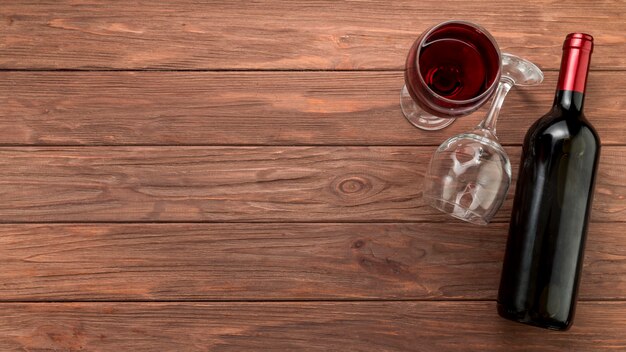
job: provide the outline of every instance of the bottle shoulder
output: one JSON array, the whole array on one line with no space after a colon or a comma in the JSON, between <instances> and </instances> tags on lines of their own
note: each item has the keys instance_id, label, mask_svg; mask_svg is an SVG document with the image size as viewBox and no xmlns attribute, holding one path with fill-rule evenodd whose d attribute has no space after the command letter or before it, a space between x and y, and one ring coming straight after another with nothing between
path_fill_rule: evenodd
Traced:
<instances>
[{"instance_id":1,"label":"bottle shoulder","mask_svg":"<svg viewBox=\"0 0 626 352\"><path fill-rule=\"evenodd\" d=\"M591 134L598 145L599 147L601 143L600 140L600 136L597 131L595 127L591 124L589 120L587 120L584 114L581 114L580 119L583 127L582 128L587 131Z\"/></svg>"},{"instance_id":2,"label":"bottle shoulder","mask_svg":"<svg viewBox=\"0 0 626 352\"><path fill-rule=\"evenodd\" d=\"M530 128L525 139L525 144L542 139L547 139L552 142L560 140L569 140L574 141L583 139L588 143L593 143L600 147L600 138L594 126L585 118L584 114L580 113L575 115L564 113L558 109L554 109L548 113L534 123Z\"/></svg>"}]
</instances>

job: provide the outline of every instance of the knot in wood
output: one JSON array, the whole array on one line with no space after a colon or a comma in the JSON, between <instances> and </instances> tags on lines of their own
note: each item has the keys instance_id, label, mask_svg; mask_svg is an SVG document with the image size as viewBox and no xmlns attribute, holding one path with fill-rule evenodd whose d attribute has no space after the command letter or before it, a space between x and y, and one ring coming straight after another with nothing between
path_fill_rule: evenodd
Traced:
<instances>
[{"instance_id":1,"label":"knot in wood","mask_svg":"<svg viewBox=\"0 0 626 352\"><path fill-rule=\"evenodd\" d=\"M371 183L366 179L359 177L353 177L344 180L339 183L338 188L341 193L349 194L361 192L371 188Z\"/></svg>"},{"instance_id":2,"label":"knot in wood","mask_svg":"<svg viewBox=\"0 0 626 352\"><path fill-rule=\"evenodd\" d=\"M328 184L328 190L340 205L345 205L352 206L369 203L375 200L376 195L385 189L385 182L382 180L371 175L360 173L356 174L352 173L337 176Z\"/></svg>"},{"instance_id":3,"label":"knot in wood","mask_svg":"<svg viewBox=\"0 0 626 352\"><path fill-rule=\"evenodd\" d=\"M368 178L361 175L345 175L339 177L335 179L331 186L334 192L340 196L353 197L357 197L365 195L371 191L373 187L372 181Z\"/></svg>"}]
</instances>

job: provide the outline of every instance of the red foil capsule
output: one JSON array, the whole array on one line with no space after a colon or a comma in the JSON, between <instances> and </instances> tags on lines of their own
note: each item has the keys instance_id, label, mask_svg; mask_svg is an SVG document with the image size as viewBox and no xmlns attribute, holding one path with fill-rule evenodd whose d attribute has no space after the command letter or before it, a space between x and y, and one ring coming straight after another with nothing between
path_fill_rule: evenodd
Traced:
<instances>
[{"instance_id":1,"label":"red foil capsule","mask_svg":"<svg viewBox=\"0 0 626 352\"><path fill-rule=\"evenodd\" d=\"M569 33L566 38L563 45L563 53L557 90L566 90L584 93L587 79L588 69L590 62L590 57L593 50L593 36L583 33Z\"/></svg>"}]
</instances>

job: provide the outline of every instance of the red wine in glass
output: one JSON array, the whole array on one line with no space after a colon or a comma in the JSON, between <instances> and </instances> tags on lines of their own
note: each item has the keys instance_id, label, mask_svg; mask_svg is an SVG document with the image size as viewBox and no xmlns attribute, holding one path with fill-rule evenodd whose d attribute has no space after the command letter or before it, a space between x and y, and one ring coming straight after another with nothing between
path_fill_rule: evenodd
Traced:
<instances>
[{"instance_id":1,"label":"red wine in glass","mask_svg":"<svg viewBox=\"0 0 626 352\"><path fill-rule=\"evenodd\" d=\"M501 55L496 42L490 34L479 26L468 22L458 21L449 21L438 25L423 33L412 46L406 62L405 81L407 91L411 98L424 112L443 118L453 118L467 115L479 108L492 96L500 77ZM403 107L406 116L408 110ZM407 103L403 98L403 106Z\"/></svg>"}]
</instances>

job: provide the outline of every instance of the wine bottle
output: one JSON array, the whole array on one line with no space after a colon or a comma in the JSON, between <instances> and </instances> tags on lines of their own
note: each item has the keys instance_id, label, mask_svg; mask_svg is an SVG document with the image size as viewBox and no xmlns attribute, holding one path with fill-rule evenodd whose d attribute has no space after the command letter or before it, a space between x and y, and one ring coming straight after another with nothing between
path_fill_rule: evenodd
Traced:
<instances>
[{"instance_id":1,"label":"wine bottle","mask_svg":"<svg viewBox=\"0 0 626 352\"><path fill-rule=\"evenodd\" d=\"M583 114L583 104L591 54L593 49L593 37L582 33L570 33L565 39L562 59L555 99L551 111L534 123L527 133L524 141L498 297L498 313L505 318L549 329L565 330L572 326L582 265L588 221L592 202L594 183L600 150L599 136Z\"/></svg>"}]
</instances>

